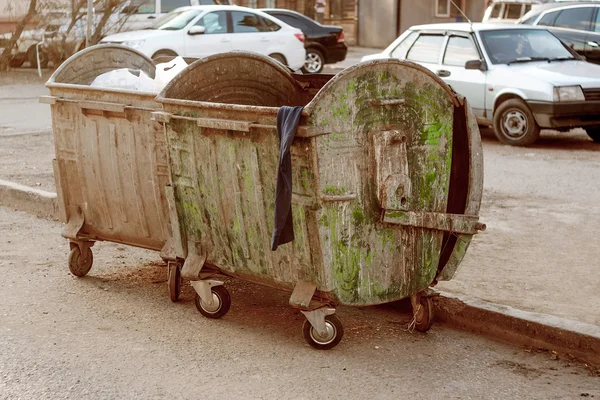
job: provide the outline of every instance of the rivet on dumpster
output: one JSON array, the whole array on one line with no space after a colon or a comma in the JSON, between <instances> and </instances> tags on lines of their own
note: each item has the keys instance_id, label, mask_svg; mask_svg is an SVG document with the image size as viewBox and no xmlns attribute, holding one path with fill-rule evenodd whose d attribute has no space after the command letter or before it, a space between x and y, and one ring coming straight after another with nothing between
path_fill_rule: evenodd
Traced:
<instances>
[{"instance_id":1,"label":"rivet on dumpster","mask_svg":"<svg viewBox=\"0 0 600 400\"><path fill-rule=\"evenodd\" d=\"M165 188L176 258L183 262L181 274L197 291L195 306L205 316L216 319L226 314L232 301L217 273L290 291L290 304L307 316L303 328L304 339L317 350L336 347L343 335L343 325L335 313L337 305L359 306L374 305L410 298L414 316L411 326L422 332L430 328L433 316L429 287L453 277L475 233L486 227L478 221L483 176L482 151L477 124L464 98L460 97L431 72L415 64L393 60L360 63L332 77L293 74L274 60L249 53L235 52L199 59L174 78L156 99L163 107L152 116L164 126L170 165L170 184ZM288 131L292 122L293 139L290 149L291 204L280 206L283 192L278 177L286 163L280 132ZM272 247L276 207L293 230L293 240ZM281 118L278 133L278 115L286 106L301 107L298 121Z\"/></svg>"}]
</instances>

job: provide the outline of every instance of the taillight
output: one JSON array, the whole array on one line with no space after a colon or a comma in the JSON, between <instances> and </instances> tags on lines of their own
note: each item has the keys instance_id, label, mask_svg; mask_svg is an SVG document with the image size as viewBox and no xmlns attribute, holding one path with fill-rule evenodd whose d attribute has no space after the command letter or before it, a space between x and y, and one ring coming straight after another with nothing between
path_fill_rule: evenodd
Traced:
<instances>
[{"instance_id":1,"label":"taillight","mask_svg":"<svg viewBox=\"0 0 600 400\"><path fill-rule=\"evenodd\" d=\"M296 33L294 34L297 39L301 42L304 43L305 39L305 37L303 33Z\"/></svg>"},{"instance_id":2,"label":"taillight","mask_svg":"<svg viewBox=\"0 0 600 400\"><path fill-rule=\"evenodd\" d=\"M338 43L344 42L344 35L343 30L340 34L340 35L337 40L337 44Z\"/></svg>"}]
</instances>

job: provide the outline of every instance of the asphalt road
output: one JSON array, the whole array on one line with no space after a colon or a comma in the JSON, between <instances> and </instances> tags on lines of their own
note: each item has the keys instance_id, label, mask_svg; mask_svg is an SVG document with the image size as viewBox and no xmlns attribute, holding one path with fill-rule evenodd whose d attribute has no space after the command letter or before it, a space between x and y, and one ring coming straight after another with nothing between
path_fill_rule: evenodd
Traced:
<instances>
[{"instance_id":1,"label":"asphalt road","mask_svg":"<svg viewBox=\"0 0 600 400\"><path fill-rule=\"evenodd\" d=\"M95 265L87 277L80 279L70 276L66 266L68 244L60 237L61 225L0 207L0 399L196 399L203 398L250 399L577 399L583 396L600 398L600 378L583 365L548 353L516 348L436 325L426 335L406 331L411 316L392 307L340 308L338 314L345 325L346 335L338 347L329 351L312 350L303 340L301 334L302 316L287 305L287 294L234 280L226 282L232 296L232 309L222 320L208 320L194 309L192 287L185 287L182 302L175 304L169 301L166 289L166 271L156 254L115 244L101 243L94 247Z\"/></svg>"}]
</instances>

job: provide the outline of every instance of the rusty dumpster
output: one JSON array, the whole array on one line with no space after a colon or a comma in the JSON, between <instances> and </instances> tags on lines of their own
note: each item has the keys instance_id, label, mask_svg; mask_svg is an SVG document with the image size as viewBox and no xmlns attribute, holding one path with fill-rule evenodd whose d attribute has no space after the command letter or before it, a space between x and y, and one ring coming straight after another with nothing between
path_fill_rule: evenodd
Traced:
<instances>
[{"instance_id":1,"label":"rusty dumpster","mask_svg":"<svg viewBox=\"0 0 600 400\"><path fill-rule=\"evenodd\" d=\"M428 288L439 281L452 278L474 234L485 227L478 219L482 190L482 151L477 123L464 98L457 95L434 74L415 64L393 60L373 61L350 67L332 78L296 76L268 58L249 53L233 52L198 60L181 73L156 97L164 109L152 115L165 126L172 184L166 190L177 257L184 261L180 276L190 281L197 293L195 302L199 312L210 318L220 318L230 309L230 296L215 273L241 278L291 292L290 303L307 317L302 330L306 341L317 349L330 349L340 342L344 328L334 312L337 304L356 306L375 305L411 297L416 329L424 331L431 327L432 309ZM280 145L275 123L280 106L304 106L291 151L293 184L292 209L295 240L272 251L270 246Z\"/></svg>"},{"instance_id":2,"label":"rusty dumpster","mask_svg":"<svg viewBox=\"0 0 600 400\"><path fill-rule=\"evenodd\" d=\"M156 94L129 90L89 87L94 79L102 73L121 68L142 69L149 77L154 78L155 67L151 59L132 49L116 45L98 45L79 52L63 63L46 83L51 95L42 97L41 101L51 104L51 109L55 148L54 172L61 220L66 223L63 236L70 240L69 269L75 276L85 276L92 266L93 256L90 247L97 241L109 241L159 251L165 260L175 260L174 254L169 250L170 224L164 189L169 181L166 144L162 126L152 120L152 112L162 108L155 100Z\"/></svg>"}]
</instances>

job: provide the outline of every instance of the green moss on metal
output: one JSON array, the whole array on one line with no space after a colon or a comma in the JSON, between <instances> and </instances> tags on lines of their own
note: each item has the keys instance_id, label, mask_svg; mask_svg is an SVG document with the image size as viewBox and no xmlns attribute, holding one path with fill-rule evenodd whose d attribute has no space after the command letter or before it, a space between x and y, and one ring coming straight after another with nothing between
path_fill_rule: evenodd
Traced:
<instances>
[{"instance_id":1,"label":"green moss on metal","mask_svg":"<svg viewBox=\"0 0 600 400\"><path fill-rule=\"evenodd\" d=\"M324 195L337 195L335 196L343 195L347 193L347 189L345 188L340 188L336 186L325 186L322 191Z\"/></svg>"}]
</instances>

